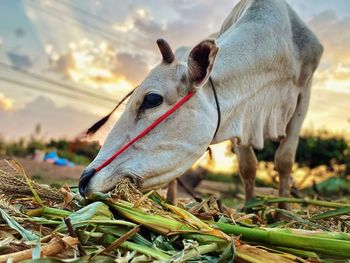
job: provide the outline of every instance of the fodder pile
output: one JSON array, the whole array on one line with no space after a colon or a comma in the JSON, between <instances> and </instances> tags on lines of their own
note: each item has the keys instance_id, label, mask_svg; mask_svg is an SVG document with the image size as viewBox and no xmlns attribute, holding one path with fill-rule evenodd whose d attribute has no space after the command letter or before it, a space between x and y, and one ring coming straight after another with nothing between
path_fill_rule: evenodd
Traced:
<instances>
[{"instance_id":1,"label":"fodder pile","mask_svg":"<svg viewBox=\"0 0 350 263\"><path fill-rule=\"evenodd\" d=\"M127 180L123 180L112 193L104 194L96 194L85 200L68 188L56 189L38 184L29 179L19 164L12 161L1 161L0 170L0 212L1 216L0 233L0 262L12 261L45 262L77 261L82 262L260 262L343 262L350 257L350 235L348 234L350 205L343 203L291 198L261 197L246 205L245 212L239 212L234 209L222 206L214 196L200 202L192 201L174 206L165 202L164 198L154 190L144 196ZM291 207L289 211L276 207L278 202L289 203Z\"/></svg>"}]
</instances>

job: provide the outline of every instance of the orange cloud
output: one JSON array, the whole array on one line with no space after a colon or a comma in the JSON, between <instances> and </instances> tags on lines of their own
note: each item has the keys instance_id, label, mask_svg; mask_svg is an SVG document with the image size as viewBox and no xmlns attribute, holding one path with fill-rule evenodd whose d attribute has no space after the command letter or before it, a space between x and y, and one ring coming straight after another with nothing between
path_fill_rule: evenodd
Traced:
<instances>
[{"instance_id":1,"label":"orange cloud","mask_svg":"<svg viewBox=\"0 0 350 263\"><path fill-rule=\"evenodd\" d=\"M116 49L110 44L104 41L96 43L88 39L83 39L77 43L73 42L69 43L69 51L64 54L60 54L54 50L53 45L46 45L45 52L49 55L52 69L57 72L76 82L85 84L91 87L103 90L110 93L123 92L128 91L137 84L145 77L147 70L147 66L142 57L121 52L117 53Z\"/></svg>"},{"instance_id":2,"label":"orange cloud","mask_svg":"<svg viewBox=\"0 0 350 263\"><path fill-rule=\"evenodd\" d=\"M12 109L13 105L13 100L6 98L4 94L0 93L0 109L7 111L10 111Z\"/></svg>"},{"instance_id":3,"label":"orange cloud","mask_svg":"<svg viewBox=\"0 0 350 263\"><path fill-rule=\"evenodd\" d=\"M308 24L314 31L319 38L324 47L324 53L319 67L315 76L315 83L317 87L332 90L336 90L340 92L350 93L350 51L348 47L350 39L350 33L349 29L350 25L350 17L342 18L337 16L337 13L333 11L325 11L316 15L310 20Z\"/></svg>"}]
</instances>

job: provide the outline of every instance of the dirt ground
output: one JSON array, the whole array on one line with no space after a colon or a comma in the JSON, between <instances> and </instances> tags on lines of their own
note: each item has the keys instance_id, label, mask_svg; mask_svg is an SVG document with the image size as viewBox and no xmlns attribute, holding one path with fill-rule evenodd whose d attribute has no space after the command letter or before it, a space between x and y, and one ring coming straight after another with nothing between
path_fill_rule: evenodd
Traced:
<instances>
[{"instance_id":1,"label":"dirt ground","mask_svg":"<svg viewBox=\"0 0 350 263\"><path fill-rule=\"evenodd\" d=\"M24 168L28 175L36 181L47 184L61 184L68 183L66 184L76 185L81 174L85 166L66 167L57 166L51 163L34 161L30 159L22 158L15 158Z\"/></svg>"}]
</instances>

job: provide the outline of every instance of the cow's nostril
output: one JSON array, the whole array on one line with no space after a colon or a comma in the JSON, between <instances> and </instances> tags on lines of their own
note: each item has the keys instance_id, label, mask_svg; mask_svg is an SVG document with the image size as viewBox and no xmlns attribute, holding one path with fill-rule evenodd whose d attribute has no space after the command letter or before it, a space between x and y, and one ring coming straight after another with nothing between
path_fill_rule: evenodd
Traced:
<instances>
[{"instance_id":1,"label":"cow's nostril","mask_svg":"<svg viewBox=\"0 0 350 263\"><path fill-rule=\"evenodd\" d=\"M87 187L89 183L89 182L92 177L96 172L95 168L90 170L84 170L84 171L81 176L79 180L79 191L82 196L85 197L87 191Z\"/></svg>"}]
</instances>

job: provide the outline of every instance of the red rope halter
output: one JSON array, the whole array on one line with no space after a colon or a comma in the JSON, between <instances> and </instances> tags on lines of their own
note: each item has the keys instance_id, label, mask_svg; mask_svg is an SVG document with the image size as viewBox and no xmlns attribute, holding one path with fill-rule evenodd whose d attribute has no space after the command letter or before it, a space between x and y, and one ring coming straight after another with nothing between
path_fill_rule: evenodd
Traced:
<instances>
[{"instance_id":1,"label":"red rope halter","mask_svg":"<svg viewBox=\"0 0 350 263\"><path fill-rule=\"evenodd\" d=\"M95 173L99 171L105 167L109 164L117 157L125 151L132 145L147 134L157 126L170 115L174 112L182 105L194 95L194 92L189 92L188 94L179 101L171 108L158 118L149 126L134 138L130 141L127 143L114 154L95 169Z\"/></svg>"}]
</instances>

